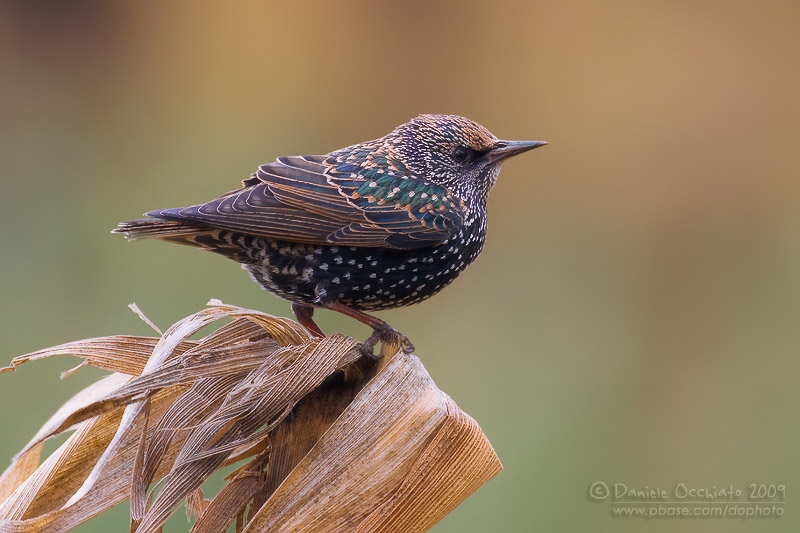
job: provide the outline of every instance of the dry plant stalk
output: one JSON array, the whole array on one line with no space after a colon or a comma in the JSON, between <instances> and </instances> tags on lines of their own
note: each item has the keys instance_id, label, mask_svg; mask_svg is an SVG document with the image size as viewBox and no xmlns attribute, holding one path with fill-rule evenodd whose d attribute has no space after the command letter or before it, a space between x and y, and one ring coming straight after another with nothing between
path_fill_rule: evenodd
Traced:
<instances>
[{"instance_id":1,"label":"dry plant stalk","mask_svg":"<svg viewBox=\"0 0 800 533\"><path fill-rule=\"evenodd\" d=\"M310 338L296 322L212 301L211 306L176 323L159 338L115 336L83 340L17 357L5 371L29 361L64 353L83 357L83 363L113 372L68 400L44 425L0 477L0 532L67 531L130 497L131 531L156 532L182 501L196 518L192 532L218 532L236 523L236 531L422 531L432 526L502 468L480 427L434 384L417 357L385 344L380 362L362 357L356 340L336 334L322 339ZM243 462L211 501L203 496L202 485L220 467ZM40 465L41 445L47 439L73 429L74 433ZM226 323L200 340L189 340L201 327L227 319Z\"/></svg>"}]
</instances>

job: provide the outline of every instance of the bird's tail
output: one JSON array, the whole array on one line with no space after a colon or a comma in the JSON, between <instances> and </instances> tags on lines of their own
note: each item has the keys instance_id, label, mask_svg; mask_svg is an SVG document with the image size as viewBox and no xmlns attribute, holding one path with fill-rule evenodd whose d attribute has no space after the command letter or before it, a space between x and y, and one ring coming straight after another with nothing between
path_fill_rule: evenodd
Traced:
<instances>
[{"instance_id":1,"label":"bird's tail","mask_svg":"<svg viewBox=\"0 0 800 533\"><path fill-rule=\"evenodd\" d=\"M188 224L178 221L155 218L149 218L145 219L140 219L119 223L117 227L111 232L122 234L130 241L148 238L153 238L181 242L208 231L208 228L204 228ZM190 241L185 244L192 244Z\"/></svg>"},{"instance_id":2,"label":"bird's tail","mask_svg":"<svg viewBox=\"0 0 800 533\"><path fill-rule=\"evenodd\" d=\"M208 227L198 226L175 220L155 218L139 219L120 223L112 232L122 234L130 241L152 238L200 248L220 254L242 263L251 263L258 260L251 255L252 251L248 245L248 237L240 233Z\"/></svg>"}]
</instances>

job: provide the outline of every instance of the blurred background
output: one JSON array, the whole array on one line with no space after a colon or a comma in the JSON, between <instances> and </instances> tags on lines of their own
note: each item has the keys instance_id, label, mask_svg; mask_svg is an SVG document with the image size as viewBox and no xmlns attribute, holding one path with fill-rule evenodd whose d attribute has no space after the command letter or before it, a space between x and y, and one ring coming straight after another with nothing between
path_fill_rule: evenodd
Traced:
<instances>
[{"instance_id":1,"label":"blurred background","mask_svg":"<svg viewBox=\"0 0 800 533\"><path fill-rule=\"evenodd\" d=\"M490 200L490 233L484 253L449 289L421 305L378 314L411 337L434 380L482 425L506 469L435 527L435 531L797 531L800 527L800 433L797 416L800 399L800 178L800 4L792 1L618 2L226 2L48 2L37 0L0 4L0 251L0 365L21 353L80 338L151 332L125 305L134 301L162 328L203 307L210 298L288 316L289 304L259 289L234 262L199 250L158 242L128 243L109 229L150 209L196 204L237 187L257 166L280 155L319 154L384 134L419 113L454 113L474 119L502 138L548 140L552 145L508 162ZM787 485L782 517L741 519L614 518L610 500L594 502L588 488L597 481L643 487L737 488L747 492L750 483ZM10 458L64 400L100 374L86 369L62 382L57 375L79 361L68 357L31 364L0 378L0 459ZM83 526L81 531L119 530L127 526L127 504ZM318 312L323 329L366 337L366 328L334 313ZM167 532L188 529L180 512L167 524Z\"/></svg>"}]
</instances>

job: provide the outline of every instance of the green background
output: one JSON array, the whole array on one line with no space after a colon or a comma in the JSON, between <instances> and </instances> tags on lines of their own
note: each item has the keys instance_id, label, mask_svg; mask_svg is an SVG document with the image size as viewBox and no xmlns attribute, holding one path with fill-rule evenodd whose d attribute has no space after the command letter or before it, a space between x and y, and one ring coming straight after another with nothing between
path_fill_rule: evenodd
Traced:
<instances>
[{"instance_id":1,"label":"green background","mask_svg":"<svg viewBox=\"0 0 800 533\"><path fill-rule=\"evenodd\" d=\"M551 145L507 163L490 201L490 233L484 253L448 290L421 305L378 314L409 336L436 382L482 425L506 468L436 527L435 531L796 531L800 529L799 384L800 310L800 5L796 1L596 2L551 2L8 2L0 4L0 254L0 359L71 340L117 333L150 334L125 305L134 300L162 328L199 309L211 298L287 316L290 305L262 291L232 262L212 254L159 242L128 243L108 231L118 222L156 208L191 205L231 190L260 163L281 155L321 153L382 135L418 113L455 113L477 120L501 138L548 140ZM781 518L644 520L611 517L610 503L591 501L587 491L595 480L637 487L746 487L751 483L786 484L787 496ZM64 358L32 364L0 377L0 458L8 458L22 446L56 407L100 372L84 371L62 382L57 375L78 361ZM365 327L334 313L318 312L323 329L366 337ZM128 508L122 507L83 526L81 531L125 530ZM169 532L187 528L180 513L166 526Z\"/></svg>"}]
</instances>

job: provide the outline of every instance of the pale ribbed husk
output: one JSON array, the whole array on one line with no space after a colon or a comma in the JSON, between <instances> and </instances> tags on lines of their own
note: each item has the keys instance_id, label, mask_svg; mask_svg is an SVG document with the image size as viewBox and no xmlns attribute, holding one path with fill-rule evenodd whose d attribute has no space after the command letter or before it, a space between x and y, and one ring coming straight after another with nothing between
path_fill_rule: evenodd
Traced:
<instances>
[{"instance_id":1,"label":"pale ribbed husk","mask_svg":"<svg viewBox=\"0 0 800 533\"><path fill-rule=\"evenodd\" d=\"M384 345L380 364L362 358L357 341L339 334L316 340L293 321L214 302L211 306L173 325L161 338L114 336L74 342L15 358L8 371L22 363L59 354L79 355L88 364L113 372L67 401L44 425L0 478L0 531L67 531L130 497L132 531L156 532L183 500L196 517L193 532L220 532L235 522L239 531L420 531L432 526L502 468L496 454L476 423L436 386L417 357L400 351L399 346ZM202 483L219 468L248 460L227 478L224 488L210 501L203 496ZM40 465L42 441L71 429L76 431ZM228 322L200 340L188 339L203 327L226 318Z\"/></svg>"}]
</instances>

